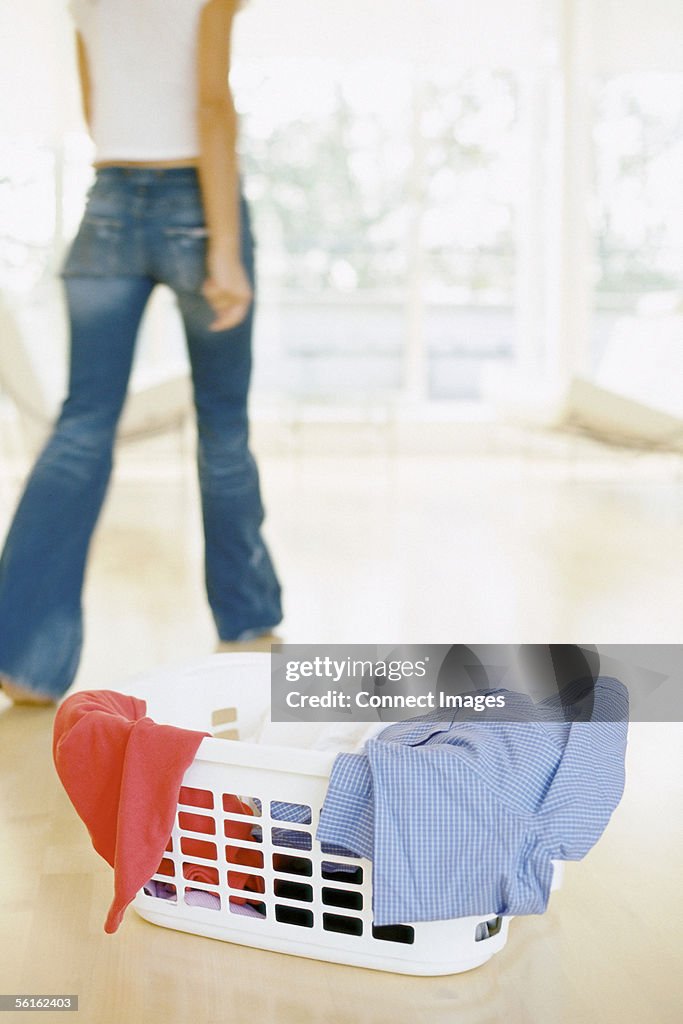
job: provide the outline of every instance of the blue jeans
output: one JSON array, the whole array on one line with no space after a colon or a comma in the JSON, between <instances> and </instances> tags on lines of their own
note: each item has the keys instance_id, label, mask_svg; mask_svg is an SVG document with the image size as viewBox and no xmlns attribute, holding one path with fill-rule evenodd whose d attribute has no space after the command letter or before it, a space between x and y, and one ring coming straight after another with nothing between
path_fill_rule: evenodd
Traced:
<instances>
[{"instance_id":1,"label":"blue jeans","mask_svg":"<svg viewBox=\"0 0 683 1024\"><path fill-rule=\"evenodd\" d=\"M281 621L280 586L261 532L263 512L256 465L248 447L247 395L250 377L253 306L244 322L227 331L208 330L214 314L199 290L205 278L206 230L196 171L192 168L150 169L115 167L99 169L89 195L82 223L62 269L70 321L70 367L68 393L55 426L26 484L0 558L0 672L36 692L58 697L71 685L78 666L83 638L81 595L88 548L109 483L116 429L126 393L140 320L155 283L165 283L175 292L187 338L198 426L198 466L205 540L205 581L210 605L221 640L245 639L271 629ZM254 255L248 207L240 196L242 261L254 286Z\"/></svg>"}]
</instances>

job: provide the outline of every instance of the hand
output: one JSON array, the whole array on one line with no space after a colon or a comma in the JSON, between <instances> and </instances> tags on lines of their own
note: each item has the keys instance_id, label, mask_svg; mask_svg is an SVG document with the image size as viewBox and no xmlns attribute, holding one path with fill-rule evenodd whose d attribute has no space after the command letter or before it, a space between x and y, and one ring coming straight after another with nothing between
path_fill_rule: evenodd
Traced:
<instances>
[{"instance_id":1,"label":"hand","mask_svg":"<svg viewBox=\"0 0 683 1024\"><path fill-rule=\"evenodd\" d=\"M209 251L207 263L208 276L201 289L203 295L211 305L216 315L209 329L215 331L226 330L236 326L243 321L247 314L253 298L251 286L245 270L239 259L222 251Z\"/></svg>"}]
</instances>

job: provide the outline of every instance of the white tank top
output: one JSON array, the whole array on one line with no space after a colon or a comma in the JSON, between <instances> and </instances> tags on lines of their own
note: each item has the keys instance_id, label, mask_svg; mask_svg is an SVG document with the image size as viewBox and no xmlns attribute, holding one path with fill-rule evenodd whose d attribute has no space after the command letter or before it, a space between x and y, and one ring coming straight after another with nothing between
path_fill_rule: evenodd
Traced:
<instances>
[{"instance_id":1,"label":"white tank top","mask_svg":"<svg viewBox=\"0 0 683 1024\"><path fill-rule=\"evenodd\" d=\"M197 48L199 15L208 0L68 0L76 25L85 42L92 89L92 133L97 161L145 161L191 159L199 155L197 120Z\"/></svg>"}]
</instances>

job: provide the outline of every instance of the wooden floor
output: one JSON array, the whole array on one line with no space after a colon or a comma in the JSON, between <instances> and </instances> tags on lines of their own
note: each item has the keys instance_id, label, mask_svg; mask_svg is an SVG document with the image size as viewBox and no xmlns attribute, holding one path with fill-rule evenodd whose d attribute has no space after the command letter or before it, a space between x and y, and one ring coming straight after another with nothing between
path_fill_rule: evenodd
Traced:
<instances>
[{"instance_id":1,"label":"wooden floor","mask_svg":"<svg viewBox=\"0 0 683 1024\"><path fill-rule=\"evenodd\" d=\"M568 866L565 883L545 916L513 920L508 945L491 963L469 974L436 979L408 978L288 957L155 928L129 912L119 933L107 937L101 929L113 886L110 871L93 851L51 768L51 710L11 709L0 696L0 993L79 993L81 1021L91 1024L309 1022L513 1024L672 1024L681 1018L680 950L683 941L681 757L683 726L631 725L626 795L603 839L583 863ZM680 479L641 461L587 466L551 458L331 458L312 456L262 459L269 536L286 586L286 638L300 641L513 642L588 640L607 642L676 642L683 619L683 590L671 562L681 548ZM121 456L121 470L96 540L87 586L87 639L78 687L108 686L151 666L204 655L216 643L201 587L201 536L190 460L145 460L139 452ZM9 516L19 479L0 469L0 530ZM64 1021L64 1015L46 1013L38 1019ZM32 1019L8 1012L7 1021Z\"/></svg>"},{"instance_id":2,"label":"wooden floor","mask_svg":"<svg viewBox=\"0 0 683 1024\"><path fill-rule=\"evenodd\" d=\"M137 1022L298 1024L323 1020L335 1024L447 1024L492 1024L503 1020L512 1024L645 1024L674 1024L680 1020L681 876L681 726L632 726L627 794L601 841L584 862L568 866L563 890L554 894L547 915L513 920L507 946L491 962L468 974L435 979L403 977L269 953L161 929L128 912L119 933L107 937L101 928L112 890L111 872L97 857L52 771L49 748L52 713L48 711L9 709L0 714L0 795L3 827L0 836L1 911L0 916L0 993L79 993L81 1020L93 1024ZM63 1021L65 1016L47 1013L38 1019ZM27 1020L26 1015L8 1013L7 1019Z\"/></svg>"}]
</instances>

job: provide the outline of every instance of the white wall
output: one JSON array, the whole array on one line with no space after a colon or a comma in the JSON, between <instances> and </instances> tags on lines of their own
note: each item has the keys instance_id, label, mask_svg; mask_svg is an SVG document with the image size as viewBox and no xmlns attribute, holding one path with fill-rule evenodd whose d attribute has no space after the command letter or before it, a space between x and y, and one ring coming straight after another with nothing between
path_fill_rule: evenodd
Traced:
<instances>
[{"instance_id":1,"label":"white wall","mask_svg":"<svg viewBox=\"0 0 683 1024\"><path fill-rule=\"evenodd\" d=\"M546 0L450 0L337 0L247 0L237 22L236 53L253 57L263 56L304 55L344 61L391 54L398 58L465 62L469 64L518 63L529 58L536 44L536 32ZM325 7L324 18L319 16L321 7Z\"/></svg>"},{"instance_id":2,"label":"white wall","mask_svg":"<svg viewBox=\"0 0 683 1024\"><path fill-rule=\"evenodd\" d=\"M630 70L651 70L668 71L683 70L683 0L590 0L589 6L593 15L596 61L599 69L609 73L617 73Z\"/></svg>"},{"instance_id":3,"label":"white wall","mask_svg":"<svg viewBox=\"0 0 683 1024\"><path fill-rule=\"evenodd\" d=\"M73 38L65 0L0 0L0 94L3 98L0 131L12 135L28 134L45 141L58 140L64 131L77 125L80 117L73 51Z\"/></svg>"}]
</instances>

